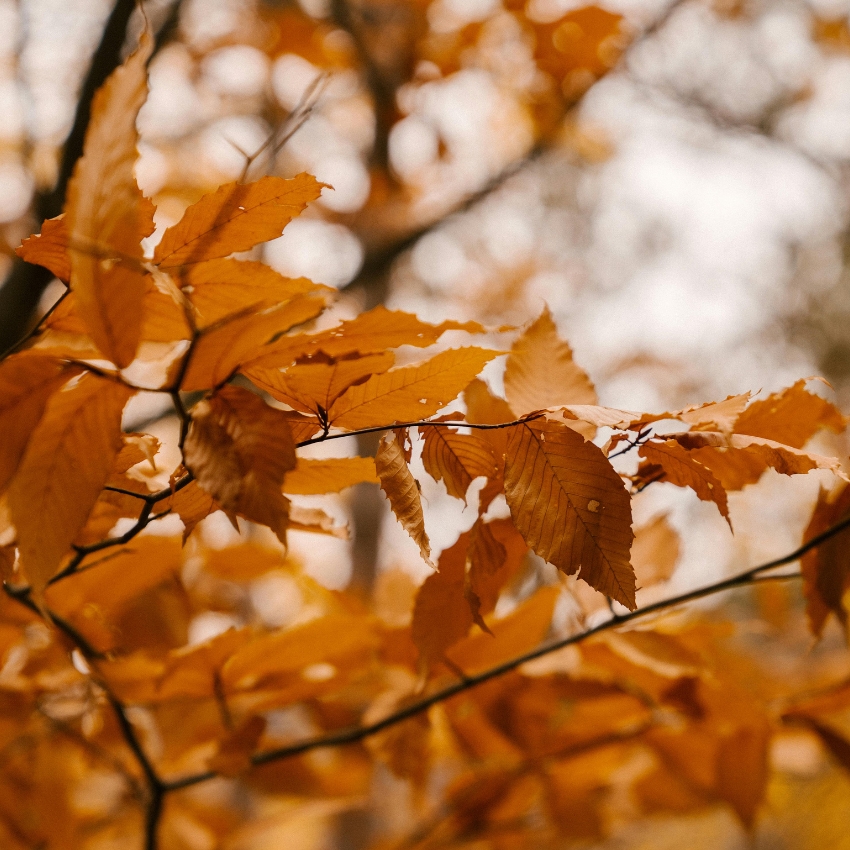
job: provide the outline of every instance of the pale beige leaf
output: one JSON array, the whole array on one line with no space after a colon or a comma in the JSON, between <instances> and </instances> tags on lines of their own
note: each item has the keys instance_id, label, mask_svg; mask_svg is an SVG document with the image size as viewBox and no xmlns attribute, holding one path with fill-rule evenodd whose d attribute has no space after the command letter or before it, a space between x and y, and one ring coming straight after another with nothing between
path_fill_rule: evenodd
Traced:
<instances>
[{"instance_id":1,"label":"pale beige leaf","mask_svg":"<svg viewBox=\"0 0 850 850\"><path fill-rule=\"evenodd\" d=\"M351 430L403 421L421 419L432 415L454 399L492 358L498 356L501 352L469 347L445 351L422 363L397 369L374 377L347 390L331 407L328 419L334 426Z\"/></svg>"},{"instance_id":2,"label":"pale beige leaf","mask_svg":"<svg viewBox=\"0 0 850 850\"><path fill-rule=\"evenodd\" d=\"M287 302L298 296L309 294L320 295L328 302L335 290L302 278L287 278L264 263L233 259L216 259L192 265L180 276L180 286L197 312L197 326L202 329L218 322L226 317L250 308L257 310L273 305Z\"/></svg>"},{"instance_id":3,"label":"pale beige leaf","mask_svg":"<svg viewBox=\"0 0 850 850\"><path fill-rule=\"evenodd\" d=\"M417 545L424 560L431 566L430 553L430 544L424 526L424 520L418 483L410 471L404 457L403 450L393 435L387 434L381 439L375 459L375 465L381 488L384 492L396 517Z\"/></svg>"},{"instance_id":4,"label":"pale beige leaf","mask_svg":"<svg viewBox=\"0 0 850 850\"><path fill-rule=\"evenodd\" d=\"M394 355L390 352L363 356L351 355L341 358L333 358L319 351L313 357L300 359L287 370L257 367L250 363L240 371L251 381L277 399L302 412L318 413L319 407L326 412L339 396L352 386L362 383L373 375L385 373L394 364Z\"/></svg>"},{"instance_id":5,"label":"pale beige leaf","mask_svg":"<svg viewBox=\"0 0 850 850\"><path fill-rule=\"evenodd\" d=\"M9 501L13 522L17 529L22 564L36 598L40 597L85 522L110 474L116 457L122 446L121 419L123 407L134 392L122 384L86 373L52 396L28 446L9 491Z\"/></svg>"},{"instance_id":6,"label":"pale beige leaf","mask_svg":"<svg viewBox=\"0 0 850 850\"><path fill-rule=\"evenodd\" d=\"M345 540L349 538L348 525L343 526L337 525L334 519L320 508L299 506L294 504L289 505L288 528L291 530L302 531L326 535Z\"/></svg>"},{"instance_id":7,"label":"pale beige leaf","mask_svg":"<svg viewBox=\"0 0 850 850\"><path fill-rule=\"evenodd\" d=\"M0 494L6 489L19 464L36 426L41 418L50 395L75 374L79 372L77 368L67 366L57 359L26 353L11 356L0 362L0 435Z\"/></svg>"},{"instance_id":8,"label":"pale beige leaf","mask_svg":"<svg viewBox=\"0 0 850 850\"><path fill-rule=\"evenodd\" d=\"M507 360L504 378L505 394L512 411L519 416L540 409L570 404L595 405L598 399L592 383L584 371L574 363L571 347L558 336L558 331L549 311L546 307L542 314L516 341Z\"/></svg>"},{"instance_id":9,"label":"pale beige leaf","mask_svg":"<svg viewBox=\"0 0 850 850\"><path fill-rule=\"evenodd\" d=\"M291 495L312 495L335 493L359 483L377 483L374 458L369 457L353 457L349 458L318 459L298 458L296 468L286 473L282 492Z\"/></svg>"},{"instance_id":10,"label":"pale beige leaf","mask_svg":"<svg viewBox=\"0 0 850 850\"><path fill-rule=\"evenodd\" d=\"M579 577L596 589L631 609L635 608L635 576L628 559L633 537L629 496L621 480L599 448L568 427L543 420L532 420L510 429L505 466L505 495L516 527L536 553L568 575L579 572Z\"/></svg>"},{"instance_id":11,"label":"pale beige leaf","mask_svg":"<svg viewBox=\"0 0 850 850\"><path fill-rule=\"evenodd\" d=\"M147 62L153 46L152 37L145 31L138 49L110 77L94 98L82 157L78 161L68 188L66 219L71 249L71 287L77 296L77 309L92 338L104 355L120 367L126 366L134 359L141 333L145 284L140 264L143 256L140 240L153 231L151 210L137 186L134 173L137 150L136 117L147 96Z\"/></svg>"},{"instance_id":12,"label":"pale beige leaf","mask_svg":"<svg viewBox=\"0 0 850 850\"><path fill-rule=\"evenodd\" d=\"M324 300L305 295L258 313L251 311L226 319L205 329L196 339L189 355L189 363L180 387L186 391L215 387L228 379L242 363L254 357L264 344L277 335L315 317L325 309Z\"/></svg>"},{"instance_id":13,"label":"pale beige leaf","mask_svg":"<svg viewBox=\"0 0 850 850\"><path fill-rule=\"evenodd\" d=\"M659 468L660 472L656 480L667 481L676 485L692 489L701 500L714 502L720 512L731 528L726 492L721 482L710 469L701 463L688 451L672 438L663 442L650 441L639 448L639 454L651 464Z\"/></svg>"},{"instance_id":14,"label":"pale beige leaf","mask_svg":"<svg viewBox=\"0 0 850 850\"><path fill-rule=\"evenodd\" d=\"M424 427L424 441L422 459L426 471L437 481L443 481L449 494L466 502L466 493L473 480L480 476L491 478L498 476L498 468L493 450L489 443L474 433L466 435L460 434L454 429L446 427Z\"/></svg>"},{"instance_id":15,"label":"pale beige leaf","mask_svg":"<svg viewBox=\"0 0 850 850\"><path fill-rule=\"evenodd\" d=\"M286 414L270 407L258 396L240 387L226 386L209 398L198 403L191 411L192 421L184 449L184 461L202 488L208 492L222 508L236 512L248 519L267 526L285 543L289 503L281 491L285 473L296 466L295 452Z\"/></svg>"},{"instance_id":16,"label":"pale beige leaf","mask_svg":"<svg viewBox=\"0 0 850 850\"><path fill-rule=\"evenodd\" d=\"M154 262L164 269L226 257L234 253L248 250L258 244L280 236L287 224L304 210L308 203L318 198L325 186L309 174L300 174L290 180L268 175L251 184L228 183L202 198L187 209L179 222L166 230L154 253Z\"/></svg>"}]
</instances>

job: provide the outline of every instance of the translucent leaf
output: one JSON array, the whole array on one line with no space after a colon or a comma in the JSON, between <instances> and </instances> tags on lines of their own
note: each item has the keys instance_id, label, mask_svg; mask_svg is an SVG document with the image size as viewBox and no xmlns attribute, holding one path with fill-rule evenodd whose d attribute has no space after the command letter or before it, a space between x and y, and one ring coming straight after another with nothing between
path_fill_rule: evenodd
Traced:
<instances>
[{"instance_id":1,"label":"translucent leaf","mask_svg":"<svg viewBox=\"0 0 850 850\"><path fill-rule=\"evenodd\" d=\"M9 502L14 524L17 529L22 564L37 599L55 573L84 524L113 468L115 458L122 446L121 419L123 408L133 391L117 382L86 374L51 397L43 416L33 434L9 491Z\"/></svg>"},{"instance_id":2,"label":"translucent leaf","mask_svg":"<svg viewBox=\"0 0 850 850\"><path fill-rule=\"evenodd\" d=\"M258 244L280 236L287 224L304 210L308 203L318 198L325 186L309 174L301 174L289 180L268 175L251 184L228 183L202 198L187 209L179 222L166 230L154 253L154 262L164 269L226 257L234 253L248 250Z\"/></svg>"},{"instance_id":3,"label":"translucent leaf","mask_svg":"<svg viewBox=\"0 0 850 850\"><path fill-rule=\"evenodd\" d=\"M431 566L430 553L430 545L424 525L424 520L418 483L410 471L400 445L393 435L386 435L381 439L375 459L375 465L381 488L384 492L396 517L417 545L424 560Z\"/></svg>"},{"instance_id":4,"label":"translucent leaf","mask_svg":"<svg viewBox=\"0 0 850 850\"><path fill-rule=\"evenodd\" d=\"M515 525L532 549L567 575L579 572L579 577L596 589L631 609L635 607L635 577L629 561L629 551L633 537L629 496L621 480L600 449L567 427L540 420L533 420L510 429L505 466L505 494Z\"/></svg>"},{"instance_id":5,"label":"translucent leaf","mask_svg":"<svg viewBox=\"0 0 850 850\"><path fill-rule=\"evenodd\" d=\"M636 529L634 541L631 552L631 560L635 571L638 587L645 588L670 578L674 572L680 553L680 543L679 536L669 523L667 516L662 514Z\"/></svg>"},{"instance_id":6,"label":"translucent leaf","mask_svg":"<svg viewBox=\"0 0 850 850\"><path fill-rule=\"evenodd\" d=\"M59 279L67 284L71 275L71 262L68 253L68 233L63 214L55 218L45 220L42 224L42 228L40 234L30 236L16 249L16 253L19 257L27 262L43 266L49 270Z\"/></svg>"},{"instance_id":7,"label":"translucent leaf","mask_svg":"<svg viewBox=\"0 0 850 850\"><path fill-rule=\"evenodd\" d=\"M379 425L420 419L432 415L455 398L492 358L498 356L500 352L474 348L463 348L443 352L423 363L396 369L381 375L376 375L364 383L352 387L333 404L329 412L329 421L337 427L353 430Z\"/></svg>"},{"instance_id":8,"label":"translucent leaf","mask_svg":"<svg viewBox=\"0 0 850 850\"><path fill-rule=\"evenodd\" d=\"M71 249L71 287L77 297L77 309L92 338L104 355L120 367L126 366L134 359L141 334L144 273L140 266L143 255L140 241L154 231L150 204L143 198L135 180L134 167L137 156L136 117L147 96L147 62L153 46L152 38L145 32L138 49L110 77L94 98L82 158L78 161L68 188L66 219Z\"/></svg>"},{"instance_id":9,"label":"translucent leaf","mask_svg":"<svg viewBox=\"0 0 850 850\"><path fill-rule=\"evenodd\" d=\"M492 478L498 476L498 468L493 450L489 444L475 433L464 435L449 427L430 427L424 429L424 441L422 460L426 471L437 481L443 481L449 494L466 502L466 493L473 480L480 476Z\"/></svg>"},{"instance_id":10,"label":"translucent leaf","mask_svg":"<svg viewBox=\"0 0 850 850\"><path fill-rule=\"evenodd\" d=\"M281 493L285 473L294 468L296 463L294 447L285 414L268 406L261 398L240 387L226 386L208 399L199 402L192 410L192 421L184 448L184 461L200 485L223 507L270 528L285 543L289 502Z\"/></svg>"},{"instance_id":11,"label":"translucent leaf","mask_svg":"<svg viewBox=\"0 0 850 850\"><path fill-rule=\"evenodd\" d=\"M378 483L375 468L375 461L367 456L347 458L320 459L298 458L296 468L286 473L284 481L283 492L292 495L313 495L337 492L359 483Z\"/></svg>"}]
</instances>

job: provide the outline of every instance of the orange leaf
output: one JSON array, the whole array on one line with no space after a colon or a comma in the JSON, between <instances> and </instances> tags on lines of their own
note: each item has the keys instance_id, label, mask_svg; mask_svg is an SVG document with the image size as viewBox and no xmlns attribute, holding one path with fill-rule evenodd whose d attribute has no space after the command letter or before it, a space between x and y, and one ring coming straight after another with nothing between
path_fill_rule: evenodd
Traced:
<instances>
[{"instance_id":1,"label":"orange leaf","mask_svg":"<svg viewBox=\"0 0 850 850\"><path fill-rule=\"evenodd\" d=\"M350 388L331 407L328 420L335 426L352 430L431 416L455 398L481 370L486 363L501 352L470 347L445 351L422 363L393 370Z\"/></svg>"},{"instance_id":2,"label":"orange leaf","mask_svg":"<svg viewBox=\"0 0 850 850\"><path fill-rule=\"evenodd\" d=\"M678 486L691 488L701 500L714 502L731 529L731 521L729 516L726 492L722 484L709 468L696 460L694 456L675 441L671 439L662 443L653 441L645 444L639 450L640 456L645 458L651 465L659 467L661 475L657 480L667 481Z\"/></svg>"},{"instance_id":3,"label":"orange leaf","mask_svg":"<svg viewBox=\"0 0 850 850\"><path fill-rule=\"evenodd\" d=\"M27 262L43 266L53 273L57 278L67 284L71 275L71 263L68 253L68 231L63 214L55 218L45 220L42 224L41 234L31 236L24 240L15 252L20 258Z\"/></svg>"},{"instance_id":4,"label":"orange leaf","mask_svg":"<svg viewBox=\"0 0 850 850\"><path fill-rule=\"evenodd\" d=\"M493 611L503 588L517 573L523 565L529 547L509 519L495 520L485 523L479 519L473 527L468 556L469 566L467 585L467 595L472 594L477 602L477 614L484 616Z\"/></svg>"},{"instance_id":5,"label":"orange leaf","mask_svg":"<svg viewBox=\"0 0 850 850\"><path fill-rule=\"evenodd\" d=\"M189 355L190 361L181 385L182 390L196 390L214 387L225 381L244 362L256 356L258 349L273 337L317 316L325 307L324 301L310 296L301 296L289 302L266 309L259 313L247 311L234 317L229 317L203 330L196 340Z\"/></svg>"},{"instance_id":6,"label":"orange leaf","mask_svg":"<svg viewBox=\"0 0 850 850\"><path fill-rule=\"evenodd\" d=\"M754 402L738 417L734 427L735 432L771 440L799 449L821 428L828 428L836 432L842 431L846 423L845 418L831 402L805 390L806 380L800 380L790 387L763 400Z\"/></svg>"},{"instance_id":7,"label":"orange leaf","mask_svg":"<svg viewBox=\"0 0 850 850\"><path fill-rule=\"evenodd\" d=\"M631 559L636 575L638 586L644 588L670 578L674 572L680 553L680 545L679 536L669 523L666 515L660 515L636 529L634 541L631 552Z\"/></svg>"},{"instance_id":8,"label":"orange leaf","mask_svg":"<svg viewBox=\"0 0 850 850\"><path fill-rule=\"evenodd\" d=\"M77 309L98 349L120 367L125 367L134 359L141 334L144 275L140 265L143 255L140 240L154 231L151 210L138 188L134 174L137 140L136 117L147 96L147 62L154 43L146 31L137 50L110 77L93 99L91 117L86 136L83 157L78 161L68 188L66 215L71 251L71 287L77 295Z\"/></svg>"},{"instance_id":9,"label":"orange leaf","mask_svg":"<svg viewBox=\"0 0 850 850\"><path fill-rule=\"evenodd\" d=\"M426 471L437 481L443 480L449 494L466 502L466 493L473 480L480 476L492 478L499 474L493 450L487 442L476 434L463 435L448 427L430 427L424 429L424 442L422 460Z\"/></svg>"},{"instance_id":10,"label":"orange leaf","mask_svg":"<svg viewBox=\"0 0 850 850\"><path fill-rule=\"evenodd\" d=\"M0 494L4 491L12 478L36 426L41 418L50 395L79 370L67 367L58 360L26 353L10 356L0 363L0 461Z\"/></svg>"},{"instance_id":11,"label":"orange leaf","mask_svg":"<svg viewBox=\"0 0 850 850\"><path fill-rule=\"evenodd\" d=\"M320 351L310 358L299 359L294 365L284 371L278 368L256 368L252 362L241 370L251 381L277 399L298 410L310 413L317 413L320 407L326 412L338 397L349 388L366 380L376 374L384 373L394 364L394 355L390 352L364 356L353 355L340 359L329 357Z\"/></svg>"},{"instance_id":12,"label":"orange leaf","mask_svg":"<svg viewBox=\"0 0 850 850\"><path fill-rule=\"evenodd\" d=\"M469 605L464 597L464 590L469 532L461 534L455 543L440 555L437 572L427 577L417 593L414 607L411 634L425 665L431 665L440 660L448 648L467 635L473 623L473 616Z\"/></svg>"},{"instance_id":13,"label":"orange leaf","mask_svg":"<svg viewBox=\"0 0 850 850\"><path fill-rule=\"evenodd\" d=\"M635 577L629 561L629 551L633 537L629 496L621 480L600 449L569 428L542 420L533 420L510 429L505 467L505 493L516 527L536 553L568 575L579 571L579 577L596 589L631 609L635 607Z\"/></svg>"},{"instance_id":14,"label":"orange leaf","mask_svg":"<svg viewBox=\"0 0 850 850\"><path fill-rule=\"evenodd\" d=\"M180 286L198 313L198 327L204 328L247 308L257 309L287 302L300 295L314 294L329 298L334 291L328 287L314 283L304 278L293 279L285 277L263 263L231 259L217 259L191 265L180 277Z\"/></svg>"},{"instance_id":15,"label":"orange leaf","mask_svg":"<svg viewBox=\"0 0 850 850\"><path fill-rule=\"evenodd\" d=\"M184 525L183 541L184 543L200 521L221 508L212 496L201 487L197 481L192 481L188 485L166 499L161 505L160 510L169 510L178 515Z\"/></svg>"},{"instance_id":16,"label":"orange leaf","mask_svg":"<svg viewBox=\"0 0 850 850\"><path fill-rule=\"evenodd\" d=\"M506 398L514 414L520 416L540 409L570 404L582 404L595 405L598 399L592 383L584 371L574 363L571 347L558 336L557 329L549 311L546 307L540 317L517 339L507 360L504 378Z\"/></svg>"},{"instance_id":17,"label":"orange leaf","mask_svg":"<svg viewBox=\"0 0 850 850\"><path fill-rule=\"evenodd\" d=\"M354 457L350 458L318 459L298 458L296 468L286 473L282 492L292 495L310 495L334 493L359 483L378 483L374 460L369 457Z\"/></svg>"},{"instance_id":18,"label":"orange leaf","mask_svg":"<svg viewBox=\"0 0 850 850\"><path fill-rule=\"evenodd\" d=\"M21 561L36 598L40 597L85 522L113 468L115 458L122 447L121 418L123 407L134 392L122 384L86 373L52 396L41 420L35 429L9 491L9 502L13 521L18 533Z\"/></svg>"},{"instance_id":19,"label":"orange leaf","mask_svg":"<svg viewBox=\"0 0 850 850\"><path fill-rule=\"evenodd\" d=\"M405 460L403 450L393 435L387 434L381 439L375 459L375 465L381 488L384 492L396 517L420 549L423 558L431 567L430 552L430 544L425 529L418 482L411 473Z\"/></svg>"},{"instance_id":20,"label":"orange leaf","mask_svg":"<svg viewBox=\"0 0 850 850\"><path fill-rule=\"evenodd\" d=\"M248 250L258 244L280 236L287 224L304 210L308 203L318 198L326 184L319 183L312 175L301 174L289 180L268 175L251 184L229 183L206 195L186 210L181 220L166 230L154 253L154 263L166 269L226 257L234 253Z\"/></svg>"},{"instance_id":21,"label":"orange leaf","mask_svg":"<svg viewBox=\"0 0 850 850\"><path fill-rule=\"evenodd\" d=\"M208 761L208 768L222 776L235 777L248 770L252 766L251 757L266 728L266 719L258 714L249 717L224 738L218 742L217 751Z\"/></svg>"},{"instance_id":22,"label":"orange leaf","mask_svg":"<svg viewBox=\"0 0 850 850\"><path fill-rule=\"evenodd\" d=\"M765 795L768 777L768 751L771 737L769 729L765 723L757 725L743 725L721 740L717 758L717 792L720 797L730 803L743 824L748 828L752 828L757 810Z\"/></svg>"},{"instance_id":23,"label":"orange leaf","mask_svg":"<svg viewBox=\"0 0 850 850\"><path fill-rule=\"evenodd\" d=\"M348 526L340 526L336 524L333 518L320 508L309 508L291 504L289 508L288 527L293 530L329 535L341 539L349 539Z\"/></svg>"},{"instance_id":24,"label":"orange leaf","mask_svg":"<svg viewBox=\"0 0 850 850\"><path fill-rule=\"evenodd\" d=\"M240 387L226 386L208 399L199 402L192 411L192 421L184 449L185 464L192 472L200 485L222 506L268 527L285 543L289 503L281 491L285 473L295 467L296 459L286 414L269 407L261 398Z\"/></svg>"}]
</instances>

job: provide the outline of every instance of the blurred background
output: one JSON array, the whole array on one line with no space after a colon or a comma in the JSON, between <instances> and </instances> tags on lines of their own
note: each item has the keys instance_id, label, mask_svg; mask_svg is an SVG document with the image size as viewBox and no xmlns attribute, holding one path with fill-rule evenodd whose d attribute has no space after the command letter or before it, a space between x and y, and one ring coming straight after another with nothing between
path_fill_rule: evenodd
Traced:
<instances>
[{"instance_id":1,"label":"blurred background","mask_svg":"<svg viewBox=\"0 0 850 850\"><path fill-rule=\"evenodd\" d=\"M600 7L562 0L152 0L143 7L158 41L150 67L150 98L140 117L139 185L157 204L155 241L200 196L227 181L308 171L334 187L262 251L262 259L289 276L303 275L341 290L326 324L382 303L429 320L476 319L494 327L524 325L549 305L562 334L596 384L601 404L636 410L666 410L746 391L774 391L804 376L823 375L833 386L816 390L850 403L850 207L850 0L611 0ZM16 259L14 249L48 217L57 216L85 123L86 92L134 45L144 21L133 3L98 0L0 0L0 294L0 350L14 344L59 295L62 285ZM652 488L634 505L639 523L665 511L682 536L681 564L672 587L691 586L795 548L821 481L816 474L789 481L769 472L761 483L729 498L737 536L702 503L668 485ZM428 571L374 489L362 486L336 501L335 510L354 525L354 544L328 539L292 540L309 573L329 587L356 586L379 593L382 578L400 569L419 582ZM438 551L473 521L438 485L425 486L426 522ZM175 423L142 396L128 415L128 426L166 435ZM288 590L268 582L254 594L260 616L279 626ZM820 768L791 753L784 795L792 795L797 773L820 783ZM193 640L203 640L235 623L220 613L194 624ZM760 847L784 847L796 827L777 818ZM705 841L743 842L735 825L721 819ZM210 520L202 531L208 543L226 546L234 532ZM331 454L374 452L373 442L336 441ZM822 452L848 454L839 438L823 437ZM683 846L673 831L668 845L656 831L651 843L610 846Z\"/></svg>"}]
</instances>

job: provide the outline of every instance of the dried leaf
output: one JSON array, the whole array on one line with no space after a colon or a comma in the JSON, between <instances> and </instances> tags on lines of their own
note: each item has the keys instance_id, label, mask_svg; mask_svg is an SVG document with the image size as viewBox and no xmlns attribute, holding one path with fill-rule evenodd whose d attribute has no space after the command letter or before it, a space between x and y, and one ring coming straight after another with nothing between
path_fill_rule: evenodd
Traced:
<instances>
[{"instance_id":1,"label":"dried leaf","mask_svg":"<svg viewBox=\"0 0 850 850\"><path fill-rule=\"evenodd\" d=\"M197 481L193 481L176 493L166 499L161 505L161 510L169 510L179 516L184 525L183 541L184 544L198 523L212 513L222 508L209 493L201 487Z\"/></svg>"},{"instance_id":2,"label":"dried leaf","mask_svg":"<svg viewBox=\"0 0 850 850\"><path fill-rule=\"evenodd\" d=\"M36 426L41 418L49 398L62 384L80 370L71 368L56 359L23 353L8 357L0 363L0 462L0 494L6 489L19 464Z\"/></svg>"},{"instance_id":3,"label":"dried leaf","mask_svg":"<svg viewBox=\"0 0 850 850\"><path fill-rule=\"evenodd\" d=\"M35 596L39 598L82 528L113 468L115 459L122 446L121 419L123 408L134 391L116 382L87 373L51 397L41 420L35 429L9 491L9 502L13 521L18 533L21 561Z\"/></svg>"},{"instance_id":4,"label":"dried leaf","mask_svg":"<svg viewBox=\"0 0 850 850\"><path fill-rule=\"evenodd\" d=\"M166 230L154 253L154 262L165 269L227 257L234 253L248 250L258 244L280 236L287 224L304 210L309 202L317 199L327 184L320 183L311 175L301 174L289 180L268 175L251 184L228 183L202 198L186 210L181 220Z\"/></svg>"},{"instance_id":5,"label":"dried leaf","mask_svg":"<svg viewBox=\"0 0 850 850\"><path fill-rule=\"evenodd\" d=\"M422 363L397 369L374 377L348 390L329 409L329 421L337 427L353 430L396 422L421 419L432 415L454 399L481 370L486 363L501 353L472 347L445 351Z\"/></svg>"},{"instance_id":6,"label":"dried leaf","mask_svg":"<svg viewBox=\"0 0 850 850\"><path fill-rule=\"evenodd\" d=\"M480 476L495 478L499 472L494 453L489 443L474 433L466 435L459 434L456 429L445 427L431 427L424 429L424 441L422 460L426 471L437 481L443 481L449 494L466 502L466 493L473 480Z\"/></svg>"},{"instance_id":7,"label":"dried leaf","mask_svg":"<svg viewBox=\"0 0 850 850\"><path fill-rule=\"evenodd\" d=\"M334 493L359 483L378 483L374 459L366 457L354 457L350 458L318 459L298 458L296 468L286 473L284 481L283 492L292 495L310 495Z\"/></svg>"},{"instance_id":8,"label":"dried leaf","mask_svg":"<svg viewBox=\"0 0 850 850\"><path fill-rule=\"evenodd\" d=\"M679 558L680 550L679 536L669 523L667 516L662 514L657 516L644 525L637 528L631 552L631 561L635 571L638 587L645 588L668 579L672 576Z\"/></svg>"},{"instance_id":9,"label":"dried leaf","mask_svg":"<svg viewBox=\"0 0 850 850\"><path fill-rule=\"evenodd\" d=\"M507 359L504 380L506 398L514 414L520 416L540 409L570 404L595 405L598 399L592 383L584 371L574 363L571 347L558 336L556 326L547 307L540 316L516 341Z\"/></svg>"},{"instance_id":10,"label":"dried leaf","mask_svg":"<svg viewBox=\"0 0 850 850\"><path fill-rule=\"evenodd\" d=\"M332 517L319 508L306 508L292 503L289 507L288 527L292 530L297 530L327 535L346 540L349 538L348 526L338 526Z\"/></svg>"},{"instance_id":11,"label":"dried leaf","mask_svg":"<svg viewBox=\"0 0 850 850\"><path fill-rule=\"evenodd\" d=\"M768 777L768 751L771 734L766 724L753 725L743 725L730 734L722 738L718 753L718 773L717 794L730 804L746 828L752 828L757 810L765 795Z\"/></svg>"},{"instance_id":12,"label":"dried leaf","mask_svg":"<svg viewBox=\"0 0 850 850\"><path fill-rule=\"evenodd\" d=\"M381 439L375 459L375 465L381 488L384 492L396 517L417 545L424 560L433 567L430 557L430 545L425 528L418 483L410 471L404 457L403 450L393 435L387 434Z\"/></svg>"},{"instance_id":13,"label":"dried leaf","mask_svg":"<svg viewBox=\"0 0 850 850\"><path fill-rule=\"evenodd\" d=\"M308 295L298 297L284 304L268 308L258 313L250 311L235 317L229 317L205 329L197 338L189 355L189 363L180 387L186 391L215 387L228 379L242 363L254 357L263 344L295 326L313 318L326 308L323 300Z\"/></svg>"},{"instance_id":14,"label":"dried leaf","mask_svg":"<svg viewBox=\"0 0 850 850\"><path fill-rule=\"evenodd\" d=\"M469 565L466 590L468 599L471 594L476 602L474 612L482 618L494 610L502 589L516 576L523 564L528 550L527 544L509 519L494 520L485 523L480 518L472 528L468 557Z\"/></svg>"},{"instance_id":15,"label":"dried leaf","mask_svg":"<svg viewBox=\"0 0 850 850\"><path fill-rule=\"evenodd\" d=\"M202 487L223 507L270 528L285 543L289 503L281 491L285 473L295 467L296 459L286 414L268 406L256 395L240 387L226 386L209 398L198 403L192 411L192 421L184 449L184 461Z\"/></svg>"},{"instance_id":16,"label":"dried leaf","mask_svg":"<svg viewBox=\"0 0 850 850\"><path fill-rule=\"evenodd\" d=\"M252 768L251 756L256 749L259 741L266 729L266 719L258 714L249 717L218 742L217 751L208 761L208 768L221 776L235 777Z\"/></svg>"},{"instance_id":17,"label":"dried leaf","mask_svg":"<svg viewBox=\"0 0 850 850\"><path fill-rule=\"evenodd\" d=\"M640 447L639 454L650 464L660 469L662 474L656 479L669 482L679 486L691 488L701 500L714 502L731 529L731 521L729 516L726 492L721 483L708 467L696 460L692 453L683 448L679 443L672 439L662 442L651 441ZM638 476L642 475L639 468Z\"/></svg>"},{"instance_id":18,"label":"dried leaf","mask_svg":"<svg viewBox=\"0 0 850 850\"><path fill-rule=\"evenodd\" d=\"M567 427L543 420L532 420L510 429L505 466L505 494L516 527L536 553L569 576L579 570L579 577L596 589L631 609L635 607L635 578L629 560L629 551L633 537L629 496L621 480L600 449Z\"/></svg>"},{"instance_id":19,"label":"dried leaf","mask_svg":"<svg viewBox=\"0 0 850 850\"><path fill-rule=\"evenodd\" d=\"M53 273L57 278L67 284L71 276L71 262L68 252L68 231L63 214L57 217L45 220L42 224L41 233L27 237L15 251L20 258L27 262L43 266Z\"/></svg>"},{"instance_id":20,"label":"dried leaf","mask_svg":"<svg viewBox=\"0 0 850 850\"><path fill-rule=\"evenodd\" d=\"M82 158L78 161L68 187L66 219L71 249L71 287L77 297L77 310L98 348L119 367L125 367L134 359L141 334L145 282L140 264L143 257L140 241L154 231L151 210L138 188L134 174L137 140L136 117L147 96L147 62L153 47L152 37L145 31L138 49L111 76L94 97Z\"/></svg>"}]
</instances>

